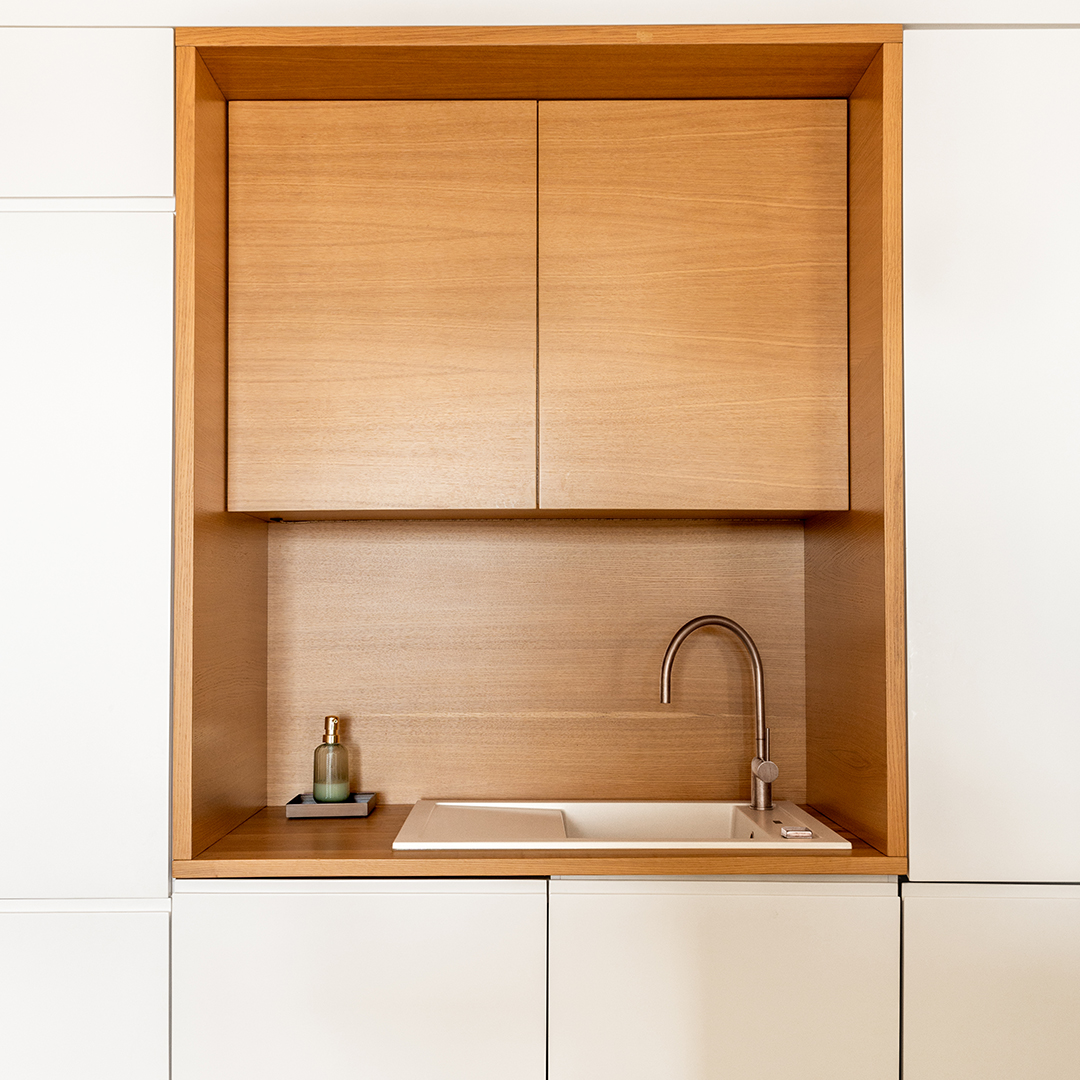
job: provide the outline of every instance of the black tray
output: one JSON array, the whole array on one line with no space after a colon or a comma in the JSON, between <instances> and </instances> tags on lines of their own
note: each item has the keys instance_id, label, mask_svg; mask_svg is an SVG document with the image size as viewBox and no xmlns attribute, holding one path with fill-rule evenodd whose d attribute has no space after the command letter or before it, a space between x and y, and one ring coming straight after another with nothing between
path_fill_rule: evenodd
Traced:
<instances>
[{"instance_id":1,"label":"black tray","mask_svg":"<svg viewBox=\"0 0 1080 1080\"><path fill-rule=\"evenodd\" d=\"M286 804L286 818L335 817L360 817L369 815L375 805L376 793L360 793L352 792L345 801L330 803L316 803L312 793L306 793L298 795Z\"/></svg>"}]
</instances>

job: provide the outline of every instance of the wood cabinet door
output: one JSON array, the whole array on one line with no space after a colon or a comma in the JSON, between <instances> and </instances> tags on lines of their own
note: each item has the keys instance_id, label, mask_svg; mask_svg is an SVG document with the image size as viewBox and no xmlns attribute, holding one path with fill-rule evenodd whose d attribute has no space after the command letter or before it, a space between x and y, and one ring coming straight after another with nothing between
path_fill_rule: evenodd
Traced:
<instances>
[{"instance_id":1,"label":"wood cabinet door","mask_svg":"<svg viewBox=\"0 0 1080 1080\"><path fill-rule=\"evenodd\" d=\"M846 102L839 100L549 101L539 104L539 295L540 505L545 508L840 510L848 506L847 423Z\"/></svg>"},{"instance_id":2,"label":"wood cabinet door","mask_svg":"<svg viewBox=\"0 0 1080 1080\"><path fill-rule=\"evenodd\" d=\"M229 505L232 510L535 508L535 101L239 101L230 103L230 356Z\"/></svg>"}]
</instances>

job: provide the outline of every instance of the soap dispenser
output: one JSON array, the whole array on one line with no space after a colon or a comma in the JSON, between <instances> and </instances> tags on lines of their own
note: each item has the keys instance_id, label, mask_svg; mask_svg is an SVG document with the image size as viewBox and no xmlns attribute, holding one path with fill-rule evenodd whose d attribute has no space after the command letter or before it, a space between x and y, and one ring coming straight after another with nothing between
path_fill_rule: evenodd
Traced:
<instances>
[{"instance_id":1,"label":"soap dispenser","mask_svg":"<svg viewBox=\"0 0 1080 1080\"><path fill-rule=\"evenodd\" d=\"M326 716L323 742L314 750L313 796L316 803L331 803L347 801L350 792L348 754L347 749L340 741L340 719L336 716Z\"/></svg>"}]
</instances>

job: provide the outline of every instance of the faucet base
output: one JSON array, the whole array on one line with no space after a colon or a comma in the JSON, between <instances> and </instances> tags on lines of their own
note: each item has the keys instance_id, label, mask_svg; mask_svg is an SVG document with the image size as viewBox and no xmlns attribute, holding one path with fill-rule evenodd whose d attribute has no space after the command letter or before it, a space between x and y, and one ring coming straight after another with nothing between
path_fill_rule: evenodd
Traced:
<instances>
[{"instance_id":1,"label":"faucet base","mask_svg":"<svg viewBox=\"0 0 1080 1080\"><path fill-rule=\"evenodd\" d=\"M771 783L776 780L779 774L778 766L770 759L770 731L766 726L763 743L759 743L756 756L751 760L751 799L754 809L772 809Z\"/></svg>"},{"instance_id":2,"label":"faucet base","mask_svg":"<svg viewBox=\"0 0 1080 1080\"><path fill-rule=\"evenodd\" d=\"M751 807L756 810L773 810L773 802L770 782L763 781L757 774L754 767L760 760L756 758L752 766L751 785Z\"/></svg>"}]
</instances>

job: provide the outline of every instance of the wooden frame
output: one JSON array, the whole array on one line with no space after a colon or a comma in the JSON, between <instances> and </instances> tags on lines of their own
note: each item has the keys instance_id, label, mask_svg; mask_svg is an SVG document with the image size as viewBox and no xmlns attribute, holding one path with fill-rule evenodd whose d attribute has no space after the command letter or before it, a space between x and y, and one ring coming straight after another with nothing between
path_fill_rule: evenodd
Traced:
<instances>
[{"instance_id":1,"label":"wooden frame","mask_svg":"<svg viewBox=\"0 0 1080 1080\"><path fill-rule=\"evenodd\" d=\"M849 423L852 499L848 513L815 515L806 522L807 701L809 800L887 854L906 854L906 659L904 600L901 230L901 45L885 44L849 99Z\"/></svg>"},{"instance_id":2,"label":"wooden frame","mask_svg":"<svg viewBox=\"0 0 1080 1080\"><path fill-rule=\"evenodd\" d=\"M900 27L623 27L182 29L177 31L177 288L176 525L174 688L174 872L177 876L460 875L580 873L903 873L906 869L906 808L900 252ZM267 522L225 510L227 100L268 98L639 97L843 97L849 100L849 275L851 510L811 515L805 522L807 803L857 838L853 852L743 856L688 854L518 858L390 852L400 812L384 806L368 821L321 822L314 841L305 824L284 826L283 808L265 809Z\"/></svg>"},{"instance_id":3,"label":"wooden frame","mask_svg":"<svg viewBox=\"0 0 1080 1080\"><path fill-rule=\"evenodd\" d=\"M266 524L255 519L226 513L225 470L226 420L226 112L224 99L194 50L177 51L177 153L174 654L173 846L176 859L190 858L265 805L266 593Z\"/></svg>"}]
</instances>

